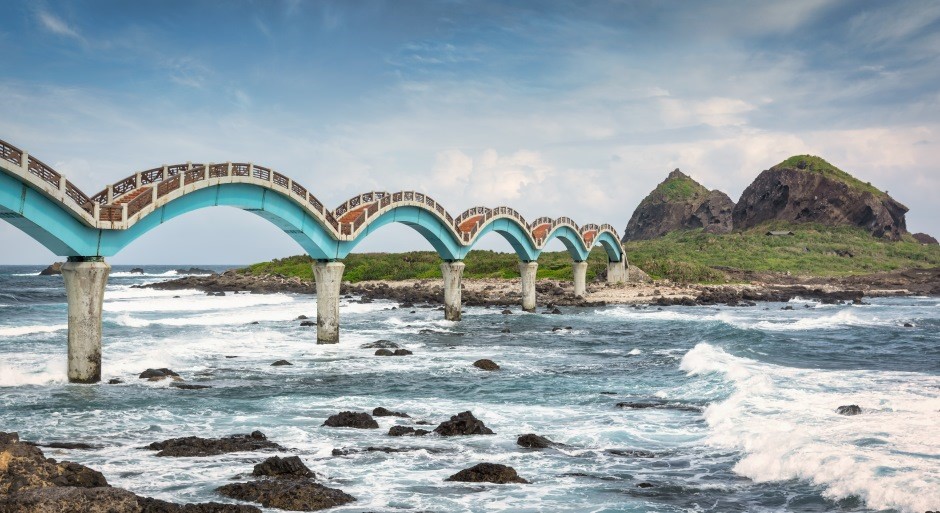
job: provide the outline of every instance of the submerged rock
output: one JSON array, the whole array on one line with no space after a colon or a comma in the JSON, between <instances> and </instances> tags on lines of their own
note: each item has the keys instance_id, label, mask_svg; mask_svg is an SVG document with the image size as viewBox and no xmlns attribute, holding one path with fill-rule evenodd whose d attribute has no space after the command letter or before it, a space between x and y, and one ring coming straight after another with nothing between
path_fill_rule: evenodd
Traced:
<instances>
[{"instance_id":1,"label":"submerged rock","mask_svg":"<svg viewBox=\"0 0 940 513\"><path fill-rule=\"evenodd\" d=\"M263 476L281 478L312 478L316 475L296 456L291 456L286 458L282 458L278 456L273 456L254 466L252 475L257 476Z\"/></svg>"},{"instance_id":2,"label":"submerged rock","mask_svg":"<svg viewBox=\"0 0 940 513\"><path fill-rule=\"evenodd\" d=\"M142 372L139 376L140 379L148 379L152 381L156 381L171 377L175 378L179 377L179 374L167 368L161 368L157 369L149 368Z\"/></svg>"},{"instance_id":3,"label":"submerged rock","mask_svg":"<svg viewBox=\"0 0 940 513\"><path fill-rule=\"evenodd\" d=\"M290 362L282 359L283 360L279 360L272 363L271 366L290 366L294 365Z\"/></svg>"},{"instance_id":4,"label":"submerged rock","mask_svg":"<svg viewBox=\"0 0 940 513\"><path fill-rule=\"evenodd\" d=\"M331 416L321 425L329 427L345 427L361 429L376 429L380 426L368 413L362 412L344 411Z\"/></svg>"},{"instance_id":5,"label":"submerged rock","mask_svg":"<svg viewBox=\"0 0 940 513\"><path fill-rule=\"evenodd\" d=\"M391 350L387 349L379 349L375 351L374 355L377 356L393 356L394 354Z\"/></svg>"},{"instance_id":6,"label":"submerged rock","mask_svg":"<svg viewBox=\"0 0 940 513\"><path fill-rule=\"evenodd\" d=\"M525 434L518 437L517 441L517 445L527 448L542 449L558 445L545 437L535 434Z\"/></svg>"},{"instance_id":7,"label":"submerged rock","mask_svg":"<svg viewBox=\"0 0 940 513\"><path fill-rule=\"evenodd\" d=\"M330 488L308 480L263 480L241 483L233 483L217 488L218 492L224 496L239 500L259 503L266 508L277 508L295 511L313 511L340 506L355 501L355 498L338 489Z\"/></svg>"},{"instance_id":8,"label":"submerged rock","mask_svg":"<svg viewBox=\"0 0 940 513\"><path fill-rule=\"evenodd\" d=\"M412 351L405 349L397 349L393 352L393 356L403 356L412 355L413 353Z\"/></svg>"},{"instance_id":9,"label":"submerged rock","mask_svg":"<svg viewBox=\"0 0 940 513\"><path fill-rule=\"evenodd\" d=\"M836 413L841 415L852 416L857 415L862 413L861 408L857 405L851 404L853 405L844 405L840 406L836 409Z\"/></svg>"},{"instance_id":10,"label":"submerged rock","mask_svg":"<svg viewBox=\"0 0 940 513\"><path fill-rule=\"evenodd\" d=\"M499 370L500 366L493 361L488 359L479 359L473 363L473 366L486 371L492 371Z\"/></svg>"},{"instance_id":11,"label":"submerged rock","mask_svg":"<svg viewBox=\"0 0 940 513\"><path fill-rule=\"evenodd\" d=\"M656 456L653 452L645 450L635 449L609 449L604 452L606 452L613 455L626 457L637 458L655 458Z\"/></svg>"},{"instance_id":12,"label":"submerged rock","mask_svg":"<svg viewBox=\"0 0 940 513\"><path fill-rule=\"evenodd\" d=\"M401 347L397 343L382 339L374 342L362 344L360 347L364 349L393 349Z\"/></svg>"},{"instance_id":13,"label":"submerged rock","mask_svg":"<svg viewBox=\"0 0 940 513\"><path fill-rule=\"evenodd\" d=\"M255 431L250 434L236 434L216 439L209 439L192 436L172 439L152 443L145 448L159 451L155 456L166 457L201 457L236 452L267 450L287 450L275 442L268 441L265 435L259 431Z\"/></svg>"},{"instance_id":14,"label":"submerged rock","mask_svg":"<svg viewBox=\"0 0 940 513\"><path fill-rule=\"evenodd\" d=\"M434 432L442 436L479 435L486 435L495 434L492 430L485 426L483 422L473 416L470 411L466 411L451 417L449 421L443 422L435 428Z\"/></svg>"},{"instance_id":15,"label":"submerged rock","mask_svg":"<svg viewBox=\"0 0 940 513\"><path fill-rule=\"evenodd\" d=\"M177 383L175 382L170 385L171 387L186 390L193 390L208 389L213 387L209 385L190 384Z\"/></svg>"},{"instance_id":16,"label":"submerged rock","mask_svg":"<svg viewBox=\"0 0 940 513\"><path fill-rule=\"evenodd\" d=\"M499 464L489 463L481 463L472 467L460 471L446 479L446 481L473 482L486 482L498 484L518 483L523 484L528 484L528 481L518 476L516 470L511 467Z\"/></svg>"}]
</instances>

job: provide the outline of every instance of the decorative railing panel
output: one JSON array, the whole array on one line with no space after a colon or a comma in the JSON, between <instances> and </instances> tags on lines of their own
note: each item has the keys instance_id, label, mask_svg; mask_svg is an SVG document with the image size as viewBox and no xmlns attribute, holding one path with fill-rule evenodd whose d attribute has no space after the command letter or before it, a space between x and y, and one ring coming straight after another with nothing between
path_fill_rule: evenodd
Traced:
<instances>
[{"instance_id":1,"label":"decorative railing panel","mask_svg":"<svg viewBox=\"0 0 940 513\"><path fill-rule=\"evenodd\" d=\"M181 183L180 175L175 175L160 183L157 188L157 197L160 198L179 188Z\"/></svg>"},{"instance_id":2,"label":"decorative railing panel","mask_svg":"<svg viewBox=\"0 0 940 513\"><path fill-rule=\"evenodd\" d=\"M61 175L34 157L30 156L29 158L28 169L31 173L39 177L44 181L58 188Z\"/></svg>"},{"instance_id":3,"label":"decorative railing panel","mask_svg":"<svg viewBox=\"0 0 940 513\"><path fill-rule=\"evenodd\" d=\"M0 158L1 158L19 166L21 163L23 154L21 150L0 140Z\"/></svg>"}]
</instances>

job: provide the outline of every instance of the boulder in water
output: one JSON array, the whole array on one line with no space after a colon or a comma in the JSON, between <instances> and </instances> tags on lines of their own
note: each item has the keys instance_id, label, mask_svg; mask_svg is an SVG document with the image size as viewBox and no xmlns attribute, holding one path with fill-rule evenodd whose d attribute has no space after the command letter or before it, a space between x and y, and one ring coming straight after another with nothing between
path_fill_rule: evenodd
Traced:
<instances>
[{"instance_id":1,"label":"boulder in water","mask_svg":"<svg viewBox=\"0 0 940 513\"><path fill-rule=\"evenodd\" d=\"M179 377L179 374L167 368L161 368L157 369L149 368L142 372L139 376L140 379L148 379L153 381L160 380L170 377Z\"/></svg>"},{"instance_id":2,"label":"boulder in water","mask_svg":"<svg viewBox=\"0 0 940 513\"><path fill-rule=\"evenodd\" d=\"M364 349L395 349L400 347L397 343L387 340L382 339L374 342L362 344L360 347Z\"/></svg>"},{"instance_id":3,"label":"boulder in water","mask_svg":"<svg viewBox=\"0 0 940 513\"><path fill-rule=\"evenodd\" d=\"M129 273L136 274L144 274L145 272L143 268L139 267L135 267L130 270Z\"/></svg>"},{"instance_id":4,"label":"boulder in water","mask_svg":"<svg viewBox=\"0 0 940 513\"><path fill-rule=\"evenodd\" d=\"M388 434L390 436L404 436L408 435L413 436L423 436L431 432L423 429L416 429L412 427L408 426L399 426L397 425L390 428Z\"/></svg>"},{"instance_id":5,"label":"boulder in water","mask_svg":"<svg viewBox=\"0 0 940 513\"><path fill-rule=\"evenodd\" d=\"M56 262L43 269L39 274L40 276L44 276L61 275L62 273L61 268L64 262Z\"/></svg>"},{"instance_id":6,"label":"boulder in water","mask_svg":"<svg viewBox=\"0 0 940 513\"><path fill-rule=\"evenodd\" d=\"M841 415L852 416L857 415L862 413L861 408L857 405L853 404L851 405L844 405L840 406L836 409L836 413Z\"/></svg>"},{"instance_id":7,"label":"boulder in water","mask_svg":"<svg viewBox=\"0 0 940 513\"><path fill-rule=\"evenodd\" d=\"M465 411L451 417L449 421L443 422L435 428L434 432L442 436L479 435L486 435L495 434L492 430L485 426L483 422L473 416L470 411Z\"/></svg>"},{"instance_id":8,"label":"boulder in water","mask_svg":"<svg viewBox=\"0 0 940 513\"><path fill-rule=\"evenodd\" d=\"M394 354L391 350L387 349L377 349L374 354L376 356L393 356Z\"/></svg>"},{"instance_id":9,"label":"boulder in water","mask_svg":"<svg viewBox=\"0 0 940 513\"><path fill-rule=\"evenodd\" d=\"M493 361L488 359L479 359L473 363L473 366L483 370L490 371L495 371L500 369L500 366Z\"/></svg>"},{"instance_id":10,"label":"boulder in water","mask_svg":"<svg viewBox=\"0 0 940 513\"><path fill-rule=\"evenodd\" d=\"M518 476L516 470L511 467L505 465L490 463L481 463L467 469L462 470L446 479L446 481L473 482L472 483L486 482L498 484L506 484L511 483L528 484L528 481Z\"/></svg>"},{"instance_id":11,"label":"boulder in water","mask_svg":"<svg viewBox=\"0 0 940 513\"><path fill-rule=\"evenodd\" d=\"M362 412L344 411L331 416L323 423L323 426L332 427L345 427L361 429L376 429L380 426L368 413Z\"/></svg>"},{"instance_id":12,"label":"boulder in water","mask_svg":"<svg viewBox=\"0 0 940 513\"><path fill-rule=\"evenodd\" d=\"M383 407L378 407L373 410L372 415L376 417L387 417L389 416L405 418L410 418L409 414L402 412L398 412L389 410Z\"/></svg>"},{"instance_id":13,"label":"boulder in water","mask_svg":"<svg viewBox=\"0 0 940 513\"><path fill-rule=\"evenodd\" d=\"M283 360L279 360L272 363L271 366L290 366L294 365L290 362L282 359Z\"/></svg>"},{"instance_id":14,"label":"boulder in water","mask_svg":"<svg viewBox=\"0 0 940 513\"><path fill-rule=\"evenodd\" d=\"M217 488L218 492L224 496L238 500L260 503L264 508L276 508L294 511L313 511L336 507L355 501L355 498L338 489L330 488L305 479L292 479L290 480L261 480L242 483L233 483Z\"/></svg>"}]
</instances>

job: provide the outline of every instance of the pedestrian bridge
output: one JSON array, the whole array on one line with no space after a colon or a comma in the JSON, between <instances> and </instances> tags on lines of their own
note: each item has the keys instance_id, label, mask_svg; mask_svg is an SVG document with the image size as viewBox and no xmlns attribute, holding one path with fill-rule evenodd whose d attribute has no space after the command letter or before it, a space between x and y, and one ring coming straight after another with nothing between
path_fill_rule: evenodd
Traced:
<instances>
[{"instance_id":1,"label":"pedestrian bridge","mask_svg":"<svg viewBox=\"0 0 940 513\"><path fill-rule=\"evenodd\" d=\"M419 232L441 256L445 285L445 318L460 320L460 283L466 254L486 235L494 231L507 240L520 259L524 310L534 310L537 260L544 247L555 238L561 241L573 260L576 295L585 294L586 260L591 248L600 244L608 256L608 281L621 282L626 280L626 258L615 229L610 224L579 226L570 219L541 217L529 222L510 207L474 207L454 217L429 196L417 191L369 192L352 197L331 211L303 185L276 171L253 163L215 163L166 165L135 173L89 196L55 170L19 148L0 140L0 216L58 255L69 258L63 269L69 301L69 378L74 381L88 382L100 380L100 309L109 268L105 261L146 232L180 215L207 207L232 206L259 215L292 237L315 261L319 343L338 342L338 298L343 268L342 259L373 232L390 223L403 223Z\"/></svg>"}]
</instances>

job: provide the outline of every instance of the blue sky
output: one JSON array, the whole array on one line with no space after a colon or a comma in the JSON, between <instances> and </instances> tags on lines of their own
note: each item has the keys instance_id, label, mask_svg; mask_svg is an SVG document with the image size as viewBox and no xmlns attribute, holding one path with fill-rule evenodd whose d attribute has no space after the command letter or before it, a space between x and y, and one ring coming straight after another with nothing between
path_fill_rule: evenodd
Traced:
<instances>
[{"instance_id":1,"label":"blue sky","mask_svg":"<svg viewBox=\"0 0 940 513\"><path fill-rule=\"evenodd\" d=\"M135 171L178 161L251 161L272 167L302 183L330 206L362 191L414 189L428 193L456 214L473 205L511 205L528 218L567 215L579 223L608 222L622 230L639 201L676 166L709 187L722 189L735 199L759 172L794 154L813 153L889 192L909 208L908 229L940 235L940 61L940 3L797 0L785 2L488 2L256 1L234 2L13 1L5 3L5 22L0 28L0 138L28 150L90 193ZM302 252L292 240L252 214L220 207L189 214L148 233L110 261L117 263L244 263ZM53 255L6 223L0 223L0 264L52 261ZM360 246L364 252L430 248L409 228L391 225ZM482 246L509 250L500 237L491 235Z\"/></svg>"}]
</instances>

